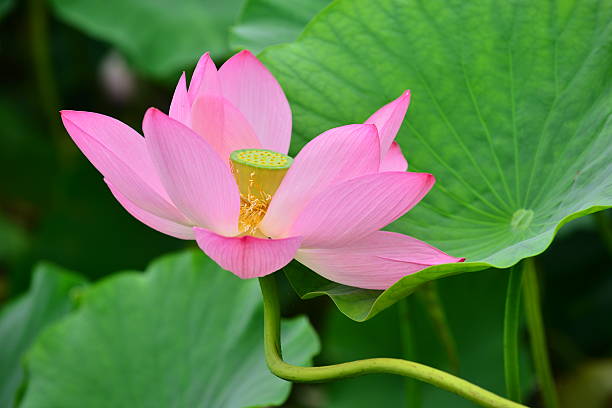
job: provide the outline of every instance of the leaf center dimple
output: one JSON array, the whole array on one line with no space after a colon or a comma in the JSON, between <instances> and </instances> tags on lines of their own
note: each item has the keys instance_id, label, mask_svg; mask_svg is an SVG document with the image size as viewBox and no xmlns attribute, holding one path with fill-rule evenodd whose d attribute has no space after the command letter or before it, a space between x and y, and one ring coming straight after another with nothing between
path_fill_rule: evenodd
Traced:
<instances>
[{"instance_id":1,"label":"leaf center dimple","mask_svg":"<svg viewBox=\"0 0 612 408\"><path fill-rule=\"evenodd\" d=\"M515 211L512 218L511 222L511 226L513 230L524 230L528 228L532 221L534 214L533 210L524 209L520 209Z\"/></svg>"}]
</instances>

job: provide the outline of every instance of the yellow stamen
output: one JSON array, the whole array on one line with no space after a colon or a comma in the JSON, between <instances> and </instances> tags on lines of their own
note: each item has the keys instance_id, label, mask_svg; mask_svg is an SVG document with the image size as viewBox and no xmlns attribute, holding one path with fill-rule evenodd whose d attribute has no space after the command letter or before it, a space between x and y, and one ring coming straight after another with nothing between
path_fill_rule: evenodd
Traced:
<instances>
[{"instance_id":1,"label":"yellow stamen","mask_svg":"<svg viewBox=\"0 0 612 408\"><path fill-rule=\"evenodd\" d=\"M230 156L230 164L241 194L241 202L239 222L239 228L242 233L255 236L265 237L258 229L259 224L264 217L273 196L293 161L289 156L269 150L257 149L245 149L232 152Z\"/></svg>"}]
</instances>

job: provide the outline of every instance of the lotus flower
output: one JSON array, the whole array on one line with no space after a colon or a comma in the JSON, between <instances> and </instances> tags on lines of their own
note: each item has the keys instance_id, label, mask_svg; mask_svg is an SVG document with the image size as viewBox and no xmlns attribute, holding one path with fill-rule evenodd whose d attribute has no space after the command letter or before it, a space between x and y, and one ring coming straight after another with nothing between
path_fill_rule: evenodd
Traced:
<instances>
[{"instance_id":1,"label":"lotus flower","mask_svg":"<svg viewBox=\"0 0 612 408\"><path fill-rule=\"evenodd\" d=\"M280 86L268 70L247 50L233 56L218 71L207 53L200 58L188 88L184 72L178 83L167 115L154 108L147 110L143 123L144 137L120 121L100 114L80 111L61 111L62 120L72 139L103 176L113 195L130 214L153 229L180 239L195 239L202 250L222 267L243 278L260 277L277 271L295 259L330 280L360 288L385 289L402 277L435 264L462 261L414 238L381 229L404 214L422 199L435 182L431 174L407 172L407 164L397 143L393 141L407 110L410 97L409 91L376 112L363 124L353 124L328 130L309 142L293 160L288 155L292 123L290 107Z\"/></svg>"}]
</instances>

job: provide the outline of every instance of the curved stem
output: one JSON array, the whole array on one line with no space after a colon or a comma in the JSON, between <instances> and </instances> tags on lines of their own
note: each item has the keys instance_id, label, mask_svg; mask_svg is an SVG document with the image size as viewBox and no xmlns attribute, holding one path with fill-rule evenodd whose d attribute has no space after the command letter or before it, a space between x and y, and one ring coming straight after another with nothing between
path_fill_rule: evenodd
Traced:
<instances>
[{"instance_id":1,"label":"curved stem","mask_svg":"<svg viewBox=\"0 0 612 408\"><path fill-rule=\"evenodd\" d=\"M540 305L539 289L535 266L533 258L527 258L524 262L523 285L527 327L530 335L532 354L537 378L539 383L543 401L546 408L558 408L559 404L555 386L551 370L547 351L545 334L544 330Z\"/></svg>"},{"instance_id":2,"label":"curved stem","mask_svg":"<svg viewBox=\"0 0 612 408\"><path fill-rule=\"evenodd\" d=\"M519 367L519 357L518 336L520 317L520 308L522 273L522 266L516 264L510 271L506 298L504 326L504 338L503 343L505 376L507 396L514 401L521 402L521 393Z\"/></svg>"},{"instance_id":3,"label":"curved stem","mask_svg":"<svg viewBox=\"0 0 612 408\"><path fill-rule=\"evenodd\" d=\"M389 358L375 358L319 367L300 367L283 362L280 343L280 311L275 276L269 275L259 279L264 305L264 341L266 362L272 373L279 377L292 382L322 382L375 373L386 373L410 377L425 382L454 393L484 407L495 408L525 408L525 406L506 399L483 389L467 381L437 369L421 364L405 360Z\"/></svg>"},{"instance_id":4,"label":"curved stem","mask_svg":"<svg viewBox=\"0 0 612 408\"><path fill-rule=\"evenodd\" d=\"M416 354L415 348L414 335L410 314L411 314L410 307L408 303L408 297L398 302L398 311L399 317L400 335L402 346L402 354L405 359L414 359ZM407 407L414 408L421 406L420 395L420 384L412 378L406 378L404 382L405 396L405 402Z\"/></svg>"},{"instance_id":5,"label":"curved stem","mask_svg":"<svg viewBox=\"0 0 612 408\"><path fill-rule=\"evenodd\" d=\"M446 352L451 372L455 374L459 373L460 364L456 344L443 306L438 291L436 281L431 281L421 286L421 289L417 291L417 295L420 295L425 305L426 310L430 317L437 335Z\"/></svg>"}]
</instances>

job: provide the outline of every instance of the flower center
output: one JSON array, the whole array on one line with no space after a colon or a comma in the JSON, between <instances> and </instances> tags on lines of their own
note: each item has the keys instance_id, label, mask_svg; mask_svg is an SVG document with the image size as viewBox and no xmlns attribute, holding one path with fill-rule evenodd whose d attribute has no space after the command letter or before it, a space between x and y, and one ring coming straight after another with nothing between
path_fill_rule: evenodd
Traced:
<instances>
[{"instance_id":1,"label":"flower center","mask_svg":"<svg viewBox=\"0 0 612 408\"><path fill-rule=\"evenodd\" d=\"M264 237L258 229L259 224L265 215L273 195L280 185L282 180L294 160L289 156L269 150L259 149L243 149L232 152L230 156L230 163L233 174L237 182L241 196L241 203L239 221L239 228L242 233L250 235Z\"/></svg>"}]
</instances>

